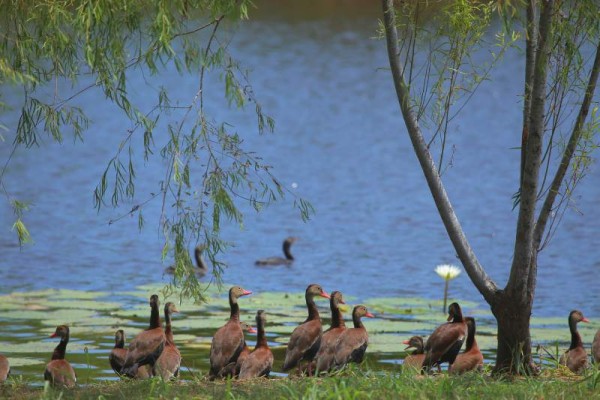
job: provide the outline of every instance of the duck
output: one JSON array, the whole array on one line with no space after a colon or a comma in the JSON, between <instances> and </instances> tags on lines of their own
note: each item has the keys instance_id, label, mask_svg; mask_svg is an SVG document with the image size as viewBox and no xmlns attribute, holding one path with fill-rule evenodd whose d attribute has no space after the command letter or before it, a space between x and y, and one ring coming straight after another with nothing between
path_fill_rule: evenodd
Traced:
<instances>
[{"instance_id":1,"label":"duck","mask_svg":"<svg viewBox=\"0 0 600 400\"><path fill-rule=\"evenodd\" d=\"M335 345L338 338L346 328L340 305L345 304L342 292L338 291L333 291L330 296L331 324L329 328L323 332L323 333L319 350L316 355L316 367L317 373L324 373L329 371L333 365Z\"/></svg>"},{"instance_id":2,"label":"duck","mask_svg":"<svg viewBox=\"0 0 600 400\"><path fill-rule=\"evenodd\" d=\"M278 257L272 257L261 259L255 261L255 265L264 266L287 265L291 265L294 261L294 257L290 251L292 244L299 239L295 237L287 237L283 243L283 252L286 258Z\"/></svg>"},{"instance_id":3,"label":"duck","mask_svg":"<svg viewBox=\"0 0 600 400\"><path fill-rule=\"evenodd\" d=\"M8 358L3 355L0 354L0 384L7 380L10 374L10 365L8 359Z\"/></svg>"},{"instance_id":4,"label":"duck","mask_svg":"<svg viewBox=\"0 0 600 400\"><path fill-rule=\"evenodd\" d=\"M46 366L44 374L44 379L50 382L51 385L62 388L73 388L76 384L76 375L74 370L70 363L65 358L66 348L69 341L69 327L65 325L59 325L51 336L51 338L60 337L60 341L54 350L50 361Z\"/></svg>"},{"instance_id":5,"label":"duck","mask_svg":"<svg viewBox=\"0 0 600 400\"><path fill-rule=\"evenodd\" d=\"M593 359L596 364L600 364L600 328L595 335L592 345L592 357Z\"/></svg>"},{"instance_id":6,"label":"duck","mask_svg":"<svg viewBox=\"0 0 600 400\"><path fill-rule=\"evenodd\" d=\"M119 376L125 360L127 353L127 349L124 348L125 344L125 335L124 330L120 329L115 332L115 345L111 352L109 356L109 361L112 368ZM135 377L137 379L145 379L151 376L148 366L144 366L139 368Z\"/></svg>"},{"instance_id":7,"label":"duck","mask_svg":"<svg viewBox=\"0 0 600 400\"><path fill-rule=\"evenodd\" d=\"M167 302L164 307L165 329L164 331L166 340L163 351L154 365L153 372L153 376L160 376L165 381L178 377L182 358L181 354L174 341L171 323L171 317L173 313L178 313L179 311L173 302Z\"/></svg>"},{"instance_id":8,"label":"duck","mask_svg":"<svg viewBox=\"0 0 600 400\"><path fill-rule=\"evenodd\" d=\"M583 345L581 337L577 329L577 324L580 322L589 322L588 318L585 318L582 312L578 310L574 310L569 313L568 322L571 335L571 344L569 348L561 357L559 361L559 364L566 366L573 372L580 375L588 366L588 355Z\"/></svg>"},{"instance_id":9,"label":"duck","mask_svg":"<svg viewBox=\"0 0 600 400\"><path fill-rule=\"evenodd\" d=\"M448 306L448 322L437 327L428 339L424 347L425 355L422 367L422 373L428 373L434 365L438 365L444 362L448 362L452 366L468 334L468 329L463 317L461 308L459 304L455 302Z\"/></svg>"},{"instance_id":10,"label":"duck","mask_svg":"<svg viewBox=\"0 0 600 400\"><path fill-rule=\"evenodd\" d=\"M200 278L208 273L208 267L202 256L203 251L207 248L205 244L200 244L195 247L194 251L194 255L196 266L195 272ZM165 273L170 274L174 274L177 266L171 265L165 269Z\"/></svg>"},{"instance_id":11,"label":"duck","mask_svg":"<svg viewBox=\"0 0 600 400\"><path fill-rule=\"evenodd\" d=\"M308 312L308 317L303 323L294 329L288 343L286 350L285 358L282 369L285 373L295 367L300 367L301 361L305 361L309 364L308 375L312 375L312 370L311 363L319 349L322 335L322 325L318 309L315 303L314 298L318 296L329 299L330 295L325 292L320 284L311 284L306 288L305 295L305 299Z\"/></svg>"},{"instance_id":12,"label":"duck","mask_svg":"<svg viewBox=\"0 0 600 400\"><path fill-rule=\"evenodd\" d=\"M248 346L246 341L244 341L244 347L237 359L235 366L235 370L234 375L235 377L239 376L242 364L251 352L250 347ZM240 324L242 331L253 334L257 334L257 330L249 324L245 322L240 322Z\"/></svg>"},{"instance_id":13,"label":"duck","mask_svg":"<svg viewBox=\"0 0 600 400\"><path fill-rule=\"evenodd\" d=\"M404 349L415 348L410 355L406 356L403 362L403 368L411 368L416 370L420 370L422 366L425 357L424 350L424 339L420 336L412 336L411 338L402 342L408 346Z\"/></svg>"},{"instance_id":14,"label":"duck","mask_svg":"<svg viewBox=\"0 0 600 400\"><path fill-rule=\"evenodd\" d=\"M140 333L130 342L127 354L120 373L131 378L135 378L139 368L145 365L149 365L150 370L152 370L156 361L160 356L165 346L166 340L165 333L160 323L159 302L159 297L154 293L150 298L151 315L148 329Z\"/></svg>"},{"instance_id":15,"label":"duck","mask_svg":"<svg viewBox=\"0 0 600 400\"><path fill-rule=\"evenodd\" d=\"M484 357L479 348L475 337L476 333L476 326L475 319L471 317L464 317L465 321L467 325L468 331L466 342L466 347L464 351L456 356L456 358L449 368L449 373L454 374L462 374L462 373L475 370L479 372L483 370Z\"/></svg>"},{"instance_id":16,"label":"duck","mask_svg":"<svg viewBox=\"0 0 600 400\"><path fill-rule=\"evenodd\" d=\"M334 353L334 368L339 369L351 362L356 363L362 363L368 344L368 334L361 320L361 317L374 318L374 315L370 313L364 305L358 305L353 308L352 317L354 327L344 330L336 341Z\"/></svg>"},{"instance_id":17,"label":"duck","mask_svg":"<svg viewBox=\"0 0 600 400\"><path fill-rule=\"evenodd\" d=\"M241 366L239 374L239 380L261 377L268 377L272 368L274 359L272 351L269 347L265 333L266 320L266 314L264 310L258 310L256 316L257 332L258 330L256 344L254 350L246 357Z\"/></svg>"},{"instance_id":18,"label":"duck","mask_svg":"<svg viewBox=\"0 0 600 400\"><path fill-rule=\"evenodd\" d=\"M209 379L224 378L234 375L237 360L245 345L245 339L240 323L238 299L243 296L252 294L252 292L244 289L239 286L232 286L229 291L230 318L226 324L217 330L212 339L210 353L210 368Z\"/></svg>"}]
</instances>

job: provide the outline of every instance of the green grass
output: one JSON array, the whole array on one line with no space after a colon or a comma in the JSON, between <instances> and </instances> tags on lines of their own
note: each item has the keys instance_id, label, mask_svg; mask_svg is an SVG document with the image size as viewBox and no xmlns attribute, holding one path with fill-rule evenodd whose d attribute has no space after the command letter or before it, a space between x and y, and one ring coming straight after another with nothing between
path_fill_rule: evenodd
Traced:
<instances>
[{"instance_id":1,"label":"green grass","mask_svg":"<svg viewBox=\"0 0 600 400\"><path fill-rule=\"evenodd\" d=\"M486 374L473 373L458 377L443 374L425 377L413 373L364 371L354 368L337 376L318 378L290 378L260 379L245 382L235 381L210 382L205 380L166 383L158 379L143 381L104 382L62 391L49 388L31 386L24 382L10 381L0 388L0 398L15 399L31 398L52 400L59 399L218 399L368 399L525 399L600 399L600 370L590 370L586 375L578 377L557 369L547 369L540 377L516 378L493 378Z\"/></svg>"}]
</instances>

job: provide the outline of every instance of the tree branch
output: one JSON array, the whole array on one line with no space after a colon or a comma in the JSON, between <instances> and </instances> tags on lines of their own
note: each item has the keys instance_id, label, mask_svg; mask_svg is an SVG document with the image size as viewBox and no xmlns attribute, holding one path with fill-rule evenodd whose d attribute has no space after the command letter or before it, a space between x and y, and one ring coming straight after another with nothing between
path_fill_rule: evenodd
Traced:
<instances>
[{"instance_id":1,"label":"tree branch","mask_svg":"<svg viewBox=\"0 0 600 400\"><path fill-rule=\"evenodd\" d=\"M537 26L535 16L536 0L530 0L527 7L526 36L526 59L524 97L522 138L521 153L520 185L522 184L526 153L526 145L529 132L529 121L531 109L531 93L534 77L535 53L537 46Z\"/></svg>"},{"instance_id":2,"label":"tree branch","mask_svg":"<svg viewBox=\"0 0 600 400\"><path fill-rule=\"evenodd\" d=\"M404 80L404 71L398 60L398 36L393 5L393 0L382 0L386 41L389 60L394 84L402 114L414 149L447 232L467 273L474 284L480 292L489 303L493 302L497 290L497 286L484 271L468 242L448 197L434 162L428 150L415 114L411 108L409 89Z\"/></svg>"},{"instance_id":3,"label":"tree branch","mask_svg":"<svg viewBox=\"0 0 600 400\"><path fill-rule=\"evenodd\" d=\"M582 104L567 146L564 151L563 155L541 210L535 227L534 240L534 245L539 248L544 232L556 198L565 176L582 134L583 126L588 115L590 106L593 99L600 71L600 41L597 46L595 58Z\"/></svg>"},{"instance_id":4,"label":"tree branch","mask_svg":"<svg viewBox=\"0 0 600 400\"><path fill-rule=\"evenodd\" d=\"M537 52L535 57L534 76L531 94L531 109L529 121L529 132L525 149L525 161L520 192L519 211L513 261L510 276L506 288L510 295L519 297L521 301L528 301L523 296L527 296L529 285L534 285L536 273L536 266L531 264L534 249L533 236L538 183L541 160L544 129L544 119L548 62L549 41L554 2L553 0L544 0L542 4L542 11L540 17Z\"/></svg>"}]
</instances>

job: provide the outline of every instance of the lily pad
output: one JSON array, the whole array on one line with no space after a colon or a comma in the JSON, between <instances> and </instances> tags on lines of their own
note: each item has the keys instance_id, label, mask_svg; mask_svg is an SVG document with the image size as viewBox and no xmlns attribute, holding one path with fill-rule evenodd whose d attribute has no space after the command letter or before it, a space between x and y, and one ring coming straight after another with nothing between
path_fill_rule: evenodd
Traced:
<instances>
[{"instance_id":1,"label":"lily pad","mask_svg":"<svg viewBox=\"0 0 600 400\"><path fill-rule=\"evenodd\" d=\"M289 337L297 326L298 325L277 325L279 326L274 326L270 327L268 331L272 333L275 333L279 335L285 335L288 337L285 341L289 340Z\"/></svg>"},{"instance_id":2,"label":"lily pad","mask_svg":"<svg viewBox=\"0 0 600 400\"><path fill-rule=\"evenodd\" d=\"M44 360L25 357L13 357L11 356L9 360L11 368L19 367L24 366L37 365L42 364L48 362Z\"/></svg>"},{"instance_id":3,"label":"lily pad","mask_svg":"<svg viewBox=\"0 0 600 400\"><path fill-rule=\"evenodd\" d=\"M442 312L443 301L417 298L396 298L383 297L379 298L370 298L365 300L362 304L366 305L371 312L401 315L417 315L421 316L428 315L434 315L438 314L442 320L445 316ZM463 311L467 311L471 308L475 308L477 303L466 301L458 301ZM448 304L456 300L449 299Z\"/></svg>"},{"instance_id":4,"label":"lily pad","mask_svg":"<svg viewBox=\"0 0 600 400\"><path fill-rule=\"evenodd\" d=\"M174 341L177 343L185 343L193 341L197 338L195 335L179 333L178 332L174 332Z\"/></svg>"},{"instance_id":5,"label":"lily pad","mask_svg":"<svg viewBox=\"0 0 600 400\"><path fill-rule=\"evenodd\" d=\"M40 357L49 357L58 343L58 340L54 341L47 341L39 340L37 341L33 341L17 343L3 343L2 348L4 353L10 354L11 353L29 353L27 354L40 353ZM95 345L86 344L75 342L70 342L68 345L67 352L83 352L85 348L95 348Z\"/></svg>"},{"instance_id":6,"label":"lily pad","mask_svg":"<svg viewBox=\"0 0 600 400\"><path fill-rule=\"evenodd\" d=\"M302 307L306 309L304 294L292 294L280 292L272 292L268 293L262 293L250 296L246 300L247 304L252 305L252 307L257 309L261 308L267 310L274 311L278 311L282 309L288 309L294 307Z\"/></svg>"},{"instance_id":7,"label":"lily pad","mask_svg":"<svg viewBox=\"0 0 600 400\"><path fill-rule=\"evenodd\" d=\"M178 330L208 329L212 329L216 330L225 324L229 318L229 315L222 314L220 315L211 315L203 316L196 318L188 318L184 320L173 321L173 325L177 327Z\"/></svg>"},{"instance_id":8,"label":"lily pad","mask_svg":"<svg viewBox=\"0 0 600 400\"><path fill-rule=\"evenodd\" d=\"M85 309L97 311L112 310L116 310L120 308L120 304L113 302L106 302L94 300L84 300L80 299L78 300L50 300L46 302L46 306L53 309Z\"/></svg>"},{"instance_id":9,"label":"lily pad","mask_svg":"<svg viewBox=\"0 0 600 400\"><path fill-rule=\"evenodd\" d=\"M63 289L46 289L42 290L27 292L14 292L10 295L17 297L21 297L26 298L36 297L50 299L97 299L102 297L109 296L109 293L93 291L86 291Z\"/></svg>"},{"instance_id":10,"label":"lily pad","mask_svg":"<svg viewBox=\"0 0 600 400\"><path fill-rule=\"evenodd\" d=\"M80 331L84 328L96 329L97 333L99 331L97 329L111 329L115 327L127 325L129 322L128 320L113 317L103 316L95 316L90 318L81 320L74 324Z\"/></svg>"},{"instance_id":11,"label":"lily pad","mask_svg":"<svg viewBox=\"0 0 600 400\"><path fill-rule=\"evenodd\" d=\"M369 332L388 333L398 333L431 332L435 327L435 325L418 321L407 321L395 319L396 320L375 319L377 320L365 320L363 322Z\"/></svg>"}]
</instances>

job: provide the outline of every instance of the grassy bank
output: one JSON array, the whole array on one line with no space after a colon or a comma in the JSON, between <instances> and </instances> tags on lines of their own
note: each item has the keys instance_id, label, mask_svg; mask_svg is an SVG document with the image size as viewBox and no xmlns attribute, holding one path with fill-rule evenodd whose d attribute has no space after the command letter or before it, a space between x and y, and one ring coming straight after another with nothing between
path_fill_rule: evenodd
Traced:
<instances>
[{"instance_id":1,"label":"grassy bank","mask_svg":"<svg viewBox=\"0 0 600 400\"><path fill-rule=\"evenodd\" d=\"M577 377L559 370L549 370L534 378L493 378L484 374L468 374L459 378L444 374L428 377L405 373L385 373L363 372L354 370L338 376L324 378L262 379L246 382L233 381L209 382L205 380L165 383L158 379L144 381L116 382L105 382L63 391L40 387L34 387L24 382L12 381L0 388L0 398L16 399L137 399L281 399L440 399L600 399L600 371L595 370L582 377Z\"/></svg>"}]
</instances>

